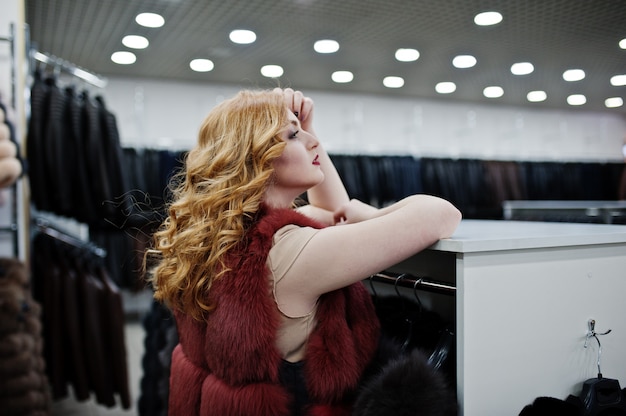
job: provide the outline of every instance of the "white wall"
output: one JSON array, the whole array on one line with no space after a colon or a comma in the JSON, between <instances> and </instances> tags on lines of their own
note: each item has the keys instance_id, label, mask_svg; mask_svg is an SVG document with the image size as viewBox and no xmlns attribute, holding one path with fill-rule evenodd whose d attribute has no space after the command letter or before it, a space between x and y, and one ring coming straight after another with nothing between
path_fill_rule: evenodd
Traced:
<instances>
[{"instance_id":1,"label":"white wall","mask_svg":"<svg viewBox=\"0 0 626 416\"><path fill-rule=\"evenodd\" d=\"M472 104L441 100L394 98L370 95L342 94L305 90L316 102L316 131L331 153L364 154L380 155L384 154L510 160L616 161L623 161L621 148L626 136L626 118L612 113L537 109L517 107ZM101 93L117 117L123 145L128 146L186 149L192 146L202 119L216 103L235 94L239 88L205 83L178 82L124 78L109 78L108 86Z\"/></svg>"}]
</instances>

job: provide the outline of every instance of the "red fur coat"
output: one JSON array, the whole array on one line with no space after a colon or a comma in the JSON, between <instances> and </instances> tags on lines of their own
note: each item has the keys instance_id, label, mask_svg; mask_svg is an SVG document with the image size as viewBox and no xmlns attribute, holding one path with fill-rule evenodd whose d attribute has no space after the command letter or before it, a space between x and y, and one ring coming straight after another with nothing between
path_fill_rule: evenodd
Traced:
<instances>
[{"instance_id":1,"label":"red fur coat","mask_svg":"<svg viewBox=\"0 0 626 416\"><path fill-rule=\"evenodd\" d=\"M218 305L205 322L199 322L181 313L176 313L180 344L173 350L170 383L169 416L213 415L226 416L274 416L289 415L290 394L279 384L280 354L276 347L276 335L279 324L278 310L271 296L266 260L271 247L273 234L284 225L291 224L321 228L321 225L292 210L262 210L260 220L250 232L244 245L245 250L232 257L238 261L232 263L233 271L212 285L210 297ZM318 322L307 344L304 368L306 386L312 403L306 414L312 416L349 415L356 388L365 368L374 355L379 337L379 323L368 292L360 282L349 287L325 294L320 298L316 317ZM321 263L319 273L325 272Z\"/></svg>"}]
</instances>

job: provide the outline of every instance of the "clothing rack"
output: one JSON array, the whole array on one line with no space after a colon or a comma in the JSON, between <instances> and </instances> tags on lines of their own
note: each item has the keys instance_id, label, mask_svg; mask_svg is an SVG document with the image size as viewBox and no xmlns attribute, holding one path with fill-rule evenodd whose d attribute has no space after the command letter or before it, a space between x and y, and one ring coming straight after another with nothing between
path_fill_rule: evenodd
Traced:
<instances>
[{"instance_id":1,"label":"clothing rack","mask_svg":"<svg viewBox=\"0 0 626 416\"><path fill-rule=\"evenodd\" d=\"M10 186L12 195L11 200L11 223L0 227L0 232L7 232L11 234L13 239L12 243L13 247L13 253L16 258L19 256L19 246L18 207L18 192L16 183ZM16 37L15 26L12 22L10 25L10 35L0 37L0 41L5 42L9 42L10 46L10 61L11 99L10 104L13 110L15 110L17 103L17 83L16 79L17 75L16 49L15 42Z\"/></svg>"},{"instance_id":2,"label":"clothing rack","mask_svg":"<svg viewBox=\"0 0 626 416\"><path fill-rule=\"evenodd\" d=\"M397 273L385 271L386 272L377 273L369 277L370 282L377 282L394 285L396 287L402 287L425 291L433 293L437 293L452 296L456 295L456 287L447 283L415 276L405 273Z\"/></svg>"},{"instance_id":3,"label":"clothing rack","mask_svg":"<svg viewBox=\"0 0 626 416\"><path fill-rule=\"evenodd\" d=\"M45 220L37 219L36 226L39 232L73 247L86 250L100 258L105 258L107 254L105 250L90 242L82 240L74 236L72 236L51 226Z\"/></svg>"},{"instance_id":4,"label":"clothing rack","mask_svg":"<svg viewBox=\"0 0 626 416\"><path fill-rule=\"evenodd\" d=\"M68 61L50 54L40 52L32 48L30 52L31 58L44 64L53 66L56 69L77 77L86 82L99 88L103 88L106 87L108 81L103 77L80 67Z\"/></svg>"},{"instance_id":5,"label":"clothing rack","mask_svg":"<svg viewBox=\"0 0 626 416\"><path fill-rule=\"evenodd\" d=\"M0 36L0 41L10 43L11 67L11 104L12 108L16 108L16 72L15 33L15 26L11 22L10 27L10 34L7 36Z\"/></svg>"}]
</instances>

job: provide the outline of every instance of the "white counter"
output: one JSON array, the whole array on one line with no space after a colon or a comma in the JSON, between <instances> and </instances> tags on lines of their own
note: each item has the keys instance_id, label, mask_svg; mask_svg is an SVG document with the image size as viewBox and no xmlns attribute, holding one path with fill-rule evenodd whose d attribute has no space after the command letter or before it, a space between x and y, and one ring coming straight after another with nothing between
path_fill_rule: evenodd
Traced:
<instances>
[{"instance_id":1,"label":"white counter","mask_svg":"<svg viewBox=\"0 0 626 416\"><path fill-rule=\"evenodd\" d=\"M463 220L451 239L442 240L430 248L434 250L461 253L523 249L574 246L594 244L626 243L626 226L621 225L546 222L514 221Z\"/></svg>"},{"instance_id":2,"label":"white counter","mask_svg":"<svg viewBox=\"0 0 626 416\"><path fill-rule=\"evenodd\" d=\"M593 338L588 348L584 348L589 319L595 319L597 333L612 329L610 334L600 337L602 344L602 370L604 377L618 379L624 388L626 383L626 226L618 225L464 220L454 235L396 266L394 270L454 284L457 289L452 305L457 337L457 390L461 406L461 414L467 416L516 415L537 397L546 396L564 399L570 394L579 395L583 381L597 376L597 344Z\"/></svg>"}]
</instances>

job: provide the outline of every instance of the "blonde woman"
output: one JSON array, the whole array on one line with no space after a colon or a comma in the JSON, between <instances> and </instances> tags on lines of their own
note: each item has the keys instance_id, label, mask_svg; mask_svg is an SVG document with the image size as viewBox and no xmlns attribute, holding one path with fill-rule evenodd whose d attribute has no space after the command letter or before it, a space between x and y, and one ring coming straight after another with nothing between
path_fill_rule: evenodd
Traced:
<instances>
[{"instance_id":1,"label":"blonde woman","mask_svg":"<svg viewBox=\"0 0 626 416\"><path fill-rule=\"evenodd\" d=\"M381 210L349 198L337 171L313 130L314 102L297 90L277 89L269 91L244 91L215 107L203 121L196 146L187 155L184 170L176 177L168 217L155 235L155 247L160 259L151 277L156 299L166 303L175 313L180 342L172 354L169 415L190 415L350 415L357 386L378 345L379 325L369 294L359 281L412 255L454 232L462 216L448 201L425 195L414 195ZM297 198L306 191L308 204L295 209Z\"/></svg>"}]
</instances>

